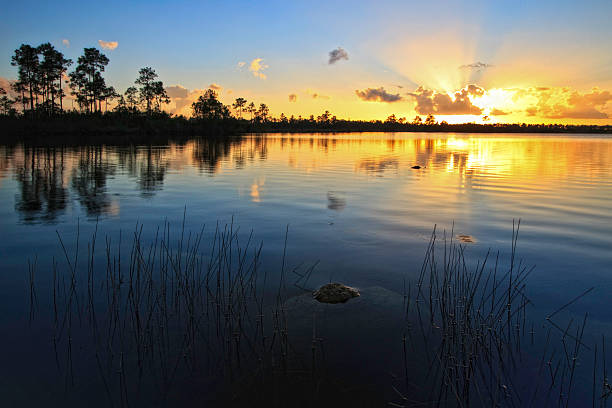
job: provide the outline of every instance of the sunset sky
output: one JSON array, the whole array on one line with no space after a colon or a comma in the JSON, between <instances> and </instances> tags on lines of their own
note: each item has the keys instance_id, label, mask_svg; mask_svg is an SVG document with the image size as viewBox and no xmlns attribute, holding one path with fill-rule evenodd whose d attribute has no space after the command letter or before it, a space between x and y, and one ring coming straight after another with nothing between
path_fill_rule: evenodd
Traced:
<instances>
[{"instance_id":1,"label":"sunset sky","mask_svg":"<svg viewBox=\"0 0 612 408\"><path fill-rule=\"evenodd\" d=\"M383 119L392 114L409 119L433 113L437 119L452 122L481 121L486 114L495 122L612 124L612 1L447 1L443 2L379 1L146 1L72 2L68 1L4 2L0 30L0 87L16 77L16 69L9 64L12 54L23 42L35 46L48 41L75 61L85 47L101 47L110 60L105 76L108 82L121 92L134 83L139 67L150 66L156 70L173 100L168 110L189 115L191 102L212 84L218 91L226 104L240 96L256 103L267 102L273 115L320 115L325 109L344 119Z\"/></svg>"}]
</instances>

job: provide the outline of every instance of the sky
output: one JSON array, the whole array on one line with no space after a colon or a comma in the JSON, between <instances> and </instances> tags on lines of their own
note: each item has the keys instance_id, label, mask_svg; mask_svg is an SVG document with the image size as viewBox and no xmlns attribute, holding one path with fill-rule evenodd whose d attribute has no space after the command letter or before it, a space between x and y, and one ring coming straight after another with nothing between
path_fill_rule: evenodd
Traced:
<instances>
[{"instance_id":1,"label":"sky","mask_svg":"<svg viewBox=\"0 0 612 408\"><path fill-rule=\"evenodd\" d=\"M227 105L239 96L256 103L267 103L273 115L317 116L327 109L336 117L367 120L384 119L391 114L411 120L417 115L434 114L437 119L452 123L488 120L494 122L612 124L612 2L608 0L564 1L355 1L122 1L97 2L57 1L4 2L0 30L0 87L16 77L16 69L9 64L15 49L23 43L35 46L47 41L75 61L85 47L99 47L110 60L104 78L120 92L132 85L141 66L154 67L172 99L168 111L189 115L191 103L207 88L213 86Z\"/></svg>"}]
</instances>

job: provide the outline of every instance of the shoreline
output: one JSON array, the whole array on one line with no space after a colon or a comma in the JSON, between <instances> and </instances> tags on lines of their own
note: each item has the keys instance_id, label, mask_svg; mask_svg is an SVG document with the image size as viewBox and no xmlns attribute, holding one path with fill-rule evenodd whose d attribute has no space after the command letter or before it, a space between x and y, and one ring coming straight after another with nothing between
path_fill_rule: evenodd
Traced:
<instances>
[{"instance_id":1,"label":"shoreline","mask_svg":"<svg viewBox=\"0 0 612 408\"><path fill-rule=\"evenodd\" d=\"M297 121L293 123L285 122L252 122L240 119L210 120L187 119L183 117L175 118L164 116L137 116L109 113L102 115L68 115L63 117L36 119L14 117L0 118L0 127L4 134L1 141L8 142L36 141L40 138L63 138L54 142L62 142L76 138L91 137L97 142L101 138L110 141L127 142L150 141L151 136L158 138L199 136L204 137L223 137L265 133L331 133L397 132L410 133L507 133L514 134L529 133L552 134L587 134L612 135L612 126L578 125L476 124L440 124L420 125L399 123L348 121L322 122Z\"/></svg>"}]
</instances>

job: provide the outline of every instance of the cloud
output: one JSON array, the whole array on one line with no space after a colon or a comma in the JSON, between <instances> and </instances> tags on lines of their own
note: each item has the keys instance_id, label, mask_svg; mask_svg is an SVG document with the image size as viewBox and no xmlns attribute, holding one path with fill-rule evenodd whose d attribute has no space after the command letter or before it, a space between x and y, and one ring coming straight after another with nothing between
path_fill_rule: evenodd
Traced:
<instances>
[{"instance_id":1,"label":"cloud","mask_svg":"<svg viewBox=\"0 0 612 408\"><path fill-rule=\"evenodd\" d=\"M243 68L246 64L246 62L242 61L241 61L237 63L237 68L239 69Z\"/></svg>"},{"instance_id":2,"label":"cloud","mask_svg":"<svg viewBox=\"0 0 612 408\"><path fill-rule=\"evenodd\" d=\"M256 58L251 61L251 62L248 69L253 75L254 76L264 80L268 77L262 71L268 68L269 66L263 63L263 59L261 58Z\"/></svg>"},{"instance_id":3,"label":"cloud","mask_svg":"<svg viewBox=\"0 0 612 408\"><path fill-rule=\"evenodd\" d=\"M425 115L430 114L458 115L469 114L478 115L482 114L482 109L472 103L470 96L481 96L485 93L484 89L474 85L468 85L468 86L454 93L453 97L445 93L441 93L426 89L421 86L414 93L408 93L409 96L413 97L417 104L414 110L419 114Z\"/></svg>"},{"instance_id":4,"label":"cloud","mask_svg":"<svg viewBox=\"0 0 612 408\"><path fill-rule=\"evenodd\" d=\"M99 45L100 45L103 49L111 51L116 49L118 46L118 42L116 41L108 41L98 40Z\"/></svg>"},{"instance_id":5,"label":"cloud","mask_svg":"<svg viewBox=\"0 0 612 408\"><path fill-rule=\"evenodd\" d=\"M62 44L67 47L70 47L70 41L67 39L62 39Z\"/></svg>"},{"instance_id":6,"label":"cloud","mask_svg":"<svg viewBox=\"0 0 612 408\"><path fill-rule=\"evenodd\" d=\"M166 91L168 95L171 99L180 98L187 98L189 94L189 90L186 88L180 85L172 85L174 86L169 86L165 88Z\"/></svg>"},{"instance_id":7,"label":"cloud","mask_svg":"<svg viewBox=\"0 0 612 408\"><path fill-rule=\"evenodd\" d=\"M340 47L337 48L329 52L329 59L328 64L333 64L341 60L348 60L349 58L347 51Z\"/></svg>"},{"instance_id":8,"label":"cloud","mask_svg":"<svg viewBox=\"0 0 612 408\"><path fill-rule=\"evenodd\" d=\"M11 88L11 84L16 81L5 79L7 78L1 77L0 78L0 88L4 89L9 97L13 98L17 97L17 93Z\"/></svg>"},{"instance_id":9,"label":"cloud","mask_svg":"<svg viewBox=\"0 0 612 408\"><path fill-rule=\"evenodd\" d=\"M512 113L511 111L506 111L499 109L495 108L491 110L489 114L493 116L501 116L508 115Z\"/></svg>"},{"instance_id":10,"label":"cloud","mask_svg":"<svg viewBox=\"0 0 612 408\"><path fill-rule=\"evenodd\" d=\"M379 88L368 88L362 91L358 90L355 91L356 95L361 99L365 101L374 101L391 103L401 101L404 99L398 94L392 94L387 92L383 86Z\"/></svg>"},{"instance_id":11,"label":"cloud","mask_svg":"<svg viewBox=\"0 0 612 408\"><path fill-rule=\"evenodd\" d=\"M475 62L475 63L463 65L459 66L459 69L472 70L480 71L489 68L493 67L493 65L487 63L479 62Z\"/></svg>"},{"instance_id":12,"label":"cloud","mask_svg":"<svg viewBox=\"0 0 612 408\"><path fill-rule=\"evenodd\" d=\"M219 91L223 90L223 87L215 83L211 83L209 86L209 88L215 90L215 91Z\"/></svg>"},{"instance_id":13,"label":"cloud","mask_svg":"<svg viewBox=\"0 0 612 408\"><path fill-rule=\"evenodd\" d=\"M297 95L295 94L289 94L288 96L289 102L297 102Z\"/></svg>"},{"instance_id":14,"label":"cloud","mask_svg":"<svg viewBox=\"0 0 612 408\"><path fill-rule=\"evenodd\" d=\"M170 104L165 107L168 112L175 115L183 115L189 117L192 113L191 108L191 104L196 101L205 90L203 89L197 89L191 90L179 84L164 88L171 99Z\"/></svg>"},{"instance_id":15,"label":"cloud","mask_svg":"<svg viewBox=\"0 0 612 408\"><path fill-rule=\"evenodd\" d=\"M326 95L323 95L310 89L306 89L306 94L310 96L313 99L322 99L327 100L331 99L331 97Z\"/></svg>"},{"instance_id":16,"label":"cloud","mask_svg":"<svg viewBox=\"0 0 612 408\"><path fill-rule=\"evenodd\" d=\"M605 111L609 103L612 102L612 94L608 91L602 91L598 88L594 88L588 93L583 94L575 90L567 88L534 88L536 87L517 91L514 98L526 100L530 105L525 110L528 116L537 116L552 119L561 119L565 118L580 119L606 119L611 116Z\"/></svg>"}]
</instances>

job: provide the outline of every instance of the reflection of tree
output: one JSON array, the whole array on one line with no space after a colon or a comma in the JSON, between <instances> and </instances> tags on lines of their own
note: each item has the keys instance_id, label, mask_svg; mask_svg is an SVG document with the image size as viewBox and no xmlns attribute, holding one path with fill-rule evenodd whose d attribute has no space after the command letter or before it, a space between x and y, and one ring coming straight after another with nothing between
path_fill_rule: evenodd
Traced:
<instances>
[{"instance_id":1,"label":"reflection of tree","mask_svg":"<svg viewBox=\"0 0 612 408\"><path fill-rule=\"evenodd\" d=\"M228 158L232 152L232 148L236 145L240 144L241 140L239 139L225 138L208 138L204 139L199 139L195 141L193 152L193 157L195 164L201 171L205 171L211 175L215 174L218 170L222 161Z\"/></svg>"},{"instance_id":2,"label":"reflection of tree","mask_svg":"<svg viewBox=\"0 0 612 408\"><path fill-rule=\"evenodd\" d=\"M111 204L110 200L106 191L106 185L108 176L114 174L115 169L115 165L110 163L106 156L104 147L100 146L89 146L81 148L79 155L78 165L73 169L72 180L72 187L79 196L79 202L84 206L88 216L97 216L105 213L109 211Z\"/></svg>"},{"instance_id":3,"label":"reflection of tree","mask_svg":"<svg viewBox=\"0 0 612 408\"><path fill-rule=\"evenodd\" d=\"M139 185L143 195L150 196L157 190L161 189L167 169L167 164L163 159L163 150L156 148L155 149L149 146L146 149L144 156L140 161L140 166Z\"/></svg>"},{"instance_id":4,"label":"reflection of tree","mask_svg":"<svg viewBox=\"0 0 612 408\"><path fill-rule=\"evenodd\" d=\"M62 148L53 148L39 149L23 147L23 161L15 164L15 176L19 186L19 193L16 197L16 210L20 213L23 220L28 223L37 222L52 222L66 209L68 198L68 190L63 186L64 166L64 152Z\"/></svg>"},{"instance_id":5,"label":"reflection of tree","mask_svg":"<svg viewBox=\"0 0 612 408\"><path fill-rule=\"evenodd\" d=\"M380 176L388 169L393 169L397 170L399 165L398 163L398 159L394 157L386 157L384 158L378 158L364 159L357 163L357 169L364 171L369 174Z\"/></svg>"}]
</instances>

